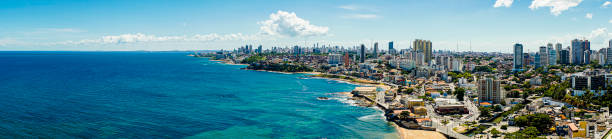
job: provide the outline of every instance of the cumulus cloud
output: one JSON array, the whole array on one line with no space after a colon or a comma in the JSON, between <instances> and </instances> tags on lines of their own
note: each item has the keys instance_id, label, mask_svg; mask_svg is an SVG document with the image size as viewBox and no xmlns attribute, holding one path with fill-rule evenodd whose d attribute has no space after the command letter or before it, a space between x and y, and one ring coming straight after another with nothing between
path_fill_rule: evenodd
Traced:
<instances>
[{"instance_id":1,"label":"cumulus cloud","mask_svg":"<svg viewBox=\"0 0 612 139\"><path fill-rule=\"evenodd\" d=\"M599 28L597 29L596 29L592 31L591 32L591 33L585 36L588 39L593 39L599 37L607 37L604 35L608 35L606 34L607 32L607 28Z\"/></svg>"},{"instance_id":2,"label":"cumulus cloud","mask_svg":"<svg viewBox=\"0 0 612 139\"><path fill-rule=\"evenodd\" d=\"M514 0L496 0L496 1L493 7L497 8L498 7L510 7L512 5L513 1Z\"/></svg>"},{"instance_id":3,"label":"cumulus cloud","mask_svg":"<svg viewBox=\"0 0 612 139\"><path fill-rule=\"evenodd\" d=\"M612 2L608 1L605 1L602 5L601 7L604 8L606 8L610 6L611 4L612 6Z\"/></svg>"},{"instance_id":4,"label":"cumulus cloud","mask_svg":"<svg viewBox=\"0 0 612 139\"><path fill-rule=\"evenodd\" d=\"M585 16L585 18L592 19L593 18L593 14L591 13L587 13Z\"/></svg>"},{"instance_id":5,"label":"cumulus cloud","mask_svg":"<svg viewBox=\"0 0 612 139\"><path fill-rule=\"evenodd\" d=\"M582 1L583 0L533 0L530 6L529 7L530 9L535 10L541 7L550 7L550 13L556 16L560 15L562 12L567 10L572 7L578 6Z\"/></svg>"},{"instance_id":6,"label":"cumulus cloud","mask_svg":"<svg viewBox=\"0 0 612 139\"><path fill-rule=\"evenodd\" d=\"M539 45L544 44L550 42L566 42L566 43L574 39L586 39L590 41L591 41L592 48L603 47L607 47L608 40L612 37L612 32L608 32L608 29L605 27L600 27L602 28L597 28L589 32L579 33L567 33L566 35L558 36L553 36L548 39L544 40L538 40L530 43L530 45Z\"/></svg>"},{"instance_id":7,"label":"cumulus cloud","mask_svg":"<svg viewBox=\"0 0 612 139\"><path fill-rule=\"evenodd\" d=\"M344 18L357 19L371 19L378 18L379 16L375 14L349 14L351 15L347 15L343 16Z\"/></svg>"},{"instance_id":8,"label":"cumulus cloud","mask_svg":"<svg viewBox=\"0 0 612 139\"><path fill-rule=\"evenodd\" d=\"M260 32L265 35L282 36L296 37L305 36L319 36L326 35L329 29L328 27L318 26L310 24L310 22L299 17L295 13L291 12L279 11L270 15L268 20L259 22L260 26Z\"/></svg>"},{"instance_id":9,"label":"cumulus cloud","mask_svg":"<svg viewBox=\"0 0 612 139\"><path fill-rule=\"evenodd\" d=\"M234 34L230 34L220 35L215 33L207 34L201 35L203 34L199 34L188 36L160 36L150 35L139 33L132 34L123 34L117 35L103 36L98 39L87 39L76 41L68 41L46 44L49 45L58 45L62 44L71 45L96 44L117 44L136 43L159 42L200 42L221 41L244 40L253 40L257 39L257 36L249 35L244 35L240 33Z\"/></svg>"}]
</instances>

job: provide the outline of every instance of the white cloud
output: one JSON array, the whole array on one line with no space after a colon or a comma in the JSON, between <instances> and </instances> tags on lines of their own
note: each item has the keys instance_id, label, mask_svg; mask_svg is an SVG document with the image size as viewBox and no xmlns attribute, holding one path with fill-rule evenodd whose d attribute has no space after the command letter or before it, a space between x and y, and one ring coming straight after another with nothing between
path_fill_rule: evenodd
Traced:
<instances>
[{"instance_id":1,"label":"white cloud","mask_svg":"<svg viewBox=\"0 0 612 139\"><path fill-rule=\"evenodd\" d=\"M277 13L272 13L269 19L265 21L259 22L260 26L260 32L265 35L284 36L294 37L303 36L319 36L326 35L329 29L328 27L318 26L310 24L310 22L299 17L295 13L291 12L291 13L279 10Z\"/></svg>"},{"instance_id":2,"label":"white cloud","mask_svg":"<svg viewBox=\"0 0 612 139\"><path fill-rule=\"evenodd\" d=\"M207 34L197 34L190 36L160 36L150 35L139 33L133 34L124 34L107 36L103 36L98 39L87 39L76 41L68 41L52 43L47 43L42 45L62 45L60 44L69 45L77 45L106 44L118 44L137 43L160 42L201 42L222 41L245 40L253 40L258 39L257 36L249 35L244 35L240 33L235 34L231 34L219 35L215 33Z\"/></svg>"},{"instance_id":3,"label":"white cloud","mask_svg":"<svg viewBox=\"0 0 612 139\"><path fill-rule=\"evenodd\" d=\"M556 16L560 15L562 12L567 10L572 7L578 6L582 1L583 0L533 0L530 6L529 7L530 9L535 10L541 7L550 7L550 13Z\"/></svg>"},{"instance_id":4,"label":"white cloud","mask_svg":"<svg viewBox=\"0 0 612 139\"><path fill-rule=\"evenodd\" d=\"M503 7L501 6L506 7L510 7L512 5L513 1L514 0L496 0L496 1L493 7L497 8L498 7Z\"/></svg>"},{"instance_id":5,"label":"white cloud","mask_svg":"<svg viewBox=\"0 0 612 139\"><path fill-rule=\"evenodd\" d=\"M612 23L612 19L611 20L610 18L609 23Z\"/></svg>"},{"instance_id":6,"label":"white cloud","mask_svg":"<svg viewBox=\"0 0 612 139\"><path fill-rule=\"evenodd\" d=\"M599 28L595 30L594 30L588 35L584 36L588 39L596 39L594 38L605 36L607 31L607 28Z\"/></svg>"},{"instance_id":7,"label":"white cloud","mask_svg":"<svg viewBox=\"0 0 612 139\"><path fill-rule=\"evenodd\" d=\"M339 8L347 10L357 10L362 9L358 6L354 5L344 5L337 7Z\"/></svg>"},{"instance_id":8,"label":"white cloud","mask_svg":"<svg viewBox=\"0 0 612 139\"><path fill-rule=\"evenodd\" d=\"M347 15L343 16L344 18L357 19L371 19L378 18L379 16L375 14L349 14L351 15Z\"/></svg>"},{"instance_id":9,"label":"white cloud","mask_svg":"<svg viewBox=\"0 0 612 139\"><path fill-rule=\"evenodd\" d=\"M585 16L585 18L592 19L593 18L593 14L591 13L587 13Z\"/></svg>"},{"instance_id":10,"label":"white cloud","mask_svg":"<svg viewBox=\"0 0 612 139\"><path fill-rule=\"evenodd\" d=\"M604 8L606 8L610 6L611 4L612 6L612 2L608 1L607 1L603 3L601 7Z\"/></svg>"},{"instance_id":11,"label":"white cloud","mask_svg":"<svg viewBox=\"0 0 612 139\"><path fill-rule=\"evenodd\" d=\"M568 43L564 45L570 45L569 42L574 39L586 39L590 41L591 43L591 48L594 49L600 48L607 47L608 40L612 37L612 32L608 32L608 30L606 27L602 27L593 30L589 32L581 33L567 33L566 35L560 36L553 36L545 40L538 40L532 41L528 44L534 46L539 46L546 43L551 42L563 42Z\"/></svg>"}]
</instances>

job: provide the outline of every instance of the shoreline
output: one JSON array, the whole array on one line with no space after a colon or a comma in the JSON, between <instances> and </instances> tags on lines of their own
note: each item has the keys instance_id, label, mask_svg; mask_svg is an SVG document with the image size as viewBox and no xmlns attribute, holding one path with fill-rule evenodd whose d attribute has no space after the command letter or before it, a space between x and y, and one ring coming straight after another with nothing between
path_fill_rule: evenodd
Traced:
<instances>
[{"instance_id":1,"label":"shoreline","mask_svg":"<svg viewBox=\"0 0 612 139\"><path fill-rule=\"evenodd\" d=\"M413 139L418 138L437 139L447 139L442 133L435 131L418 130L408 129L399 126L394 122L392 122L396 130L399 135L400 139Z\"/></svg>"},{"instance_id":2,"label":"shoreline","mask_svg":"<svg viewBox=\"0 0 612 139\"><path fill-rule=\"evenodd\" d=\"M395 122L386 120L385 118L384 122L390 122L396 130L397 135L401 139L408 139L424 137L429 138L442 139L446 139L446 137L440 133L435 131L414 130L408 129L398 126ZM319 79L323 79L332 80L349 84L364 86L377 86L382 87L386 90L391 89L391 86L385 84L371 83L373 82L368 83L361 81L354 81L345 79L325 77L320 77L310 76L308 77ZM261 70L255 70L242 68L240 69L247 70L276 73L283 74L301 74L320 75L324 73L318 72L283 72L279 71ZM335 92L341 95L347 96L349 100L350 99L369 102L369 103L373 103L367 99L356 96L354 96L349 92ZM248 66L248 64L236 64L230 63L226 60L217 60L207 59L210 61L215 61L219 63L231 65L244 65ZM379 106L373 105L374 109L378 108L382 110ZM356 103L358 107L368 107L366 106L362 106ZM383 109L382 114L386 113ZM355 80L360 80L359 78Z\"/></svg>"}]
</instances>

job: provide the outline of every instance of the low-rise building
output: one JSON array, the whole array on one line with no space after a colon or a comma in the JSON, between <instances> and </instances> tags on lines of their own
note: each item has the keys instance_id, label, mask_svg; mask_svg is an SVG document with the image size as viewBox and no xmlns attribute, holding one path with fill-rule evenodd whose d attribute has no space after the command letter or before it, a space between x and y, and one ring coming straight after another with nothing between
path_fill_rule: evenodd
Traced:
<instances>
[{"instance_id":1,"label":"low-rise building","mask_svg":"<svg viewBox=\"0 0 612 139\"><path fill-rule=\"evenodd\" d=\"M358 96L371 95L375 95L377 91L377 87L356 87L352 92L352 94Z\"/></svg>"}]
</instances>

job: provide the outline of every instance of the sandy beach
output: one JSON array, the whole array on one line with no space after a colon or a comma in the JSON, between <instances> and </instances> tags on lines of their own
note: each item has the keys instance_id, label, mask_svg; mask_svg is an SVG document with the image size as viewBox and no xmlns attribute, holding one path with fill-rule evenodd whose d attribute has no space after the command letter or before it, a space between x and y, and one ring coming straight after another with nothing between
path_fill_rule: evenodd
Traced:
<instances>
[{"instance_id":1,"label":"sandy beach","mask_svg":"<svg viewBox=\"0 0 612 139\"><path fill-rule=\"evenodd\" d=\"M407 129L400 127L395 124L393 124L397 131L401 139L446 139L446 137L442 134L438 132L433 131L417 130L413 130Z\"/></svg>"}]
</instances>

